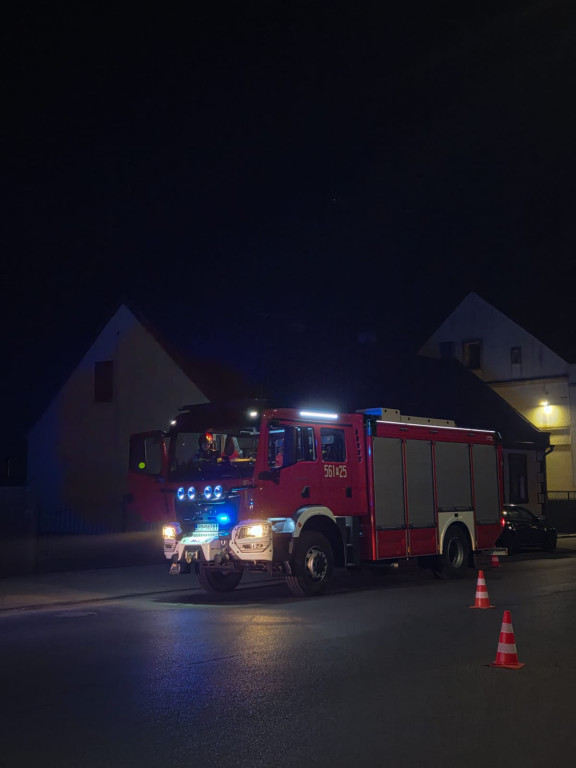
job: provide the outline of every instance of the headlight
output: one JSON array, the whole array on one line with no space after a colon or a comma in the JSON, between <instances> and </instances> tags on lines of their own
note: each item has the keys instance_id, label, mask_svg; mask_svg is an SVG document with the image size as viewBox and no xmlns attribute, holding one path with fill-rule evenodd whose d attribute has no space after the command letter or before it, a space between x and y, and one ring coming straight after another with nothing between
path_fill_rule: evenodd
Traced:
<instances>
[{"instance_id":1,"label":"headlight","mask_svg":"<svg viewBox=\"0 0 576 768\"><path fill-rule=\"evenodd\" d=\"M188 498L188 499L192 501L194 500L196 495L196 491L194 487L189 487L187 492Z\"/></svg>"},{"instance_id":2,"label":"headlight","mask_svg":"<svg viewBox=\"0 0 576 768\"><path fill-rule=\"evenodd\" d=\"M214 487L214 497L215 499L219 499L222 497L223 493L223 489L221 485L218 485Z\"/></svg>"},{"instance_id":3,"label":"headlight","mask_svg":"<svg viewBox=\"0 0 576 768\"><path fill-rule=\"evenodd\" d=\"M212 487L210 486L206 486L203 493L204 497L206 500L210 500L212 496Z\"/></svg>"},{"instance_id":4,"label":"headlight","mask_svg":"<svg viewBox=\"0 0 576 768\"><path fill-rule=\"evenodd\" d=\"M241 527L238 532L237 538L260 538L269 537L271 534L271 525L267 522L262 524L253 524Z\"/></svg>"},{"instance_id":5,"label":"headlight","mask_svg":"<svg viewBox=\"0 0 576 768\"><path fill-rule=\"evenodd\" d=\"M183 487L179 487L176 493L178 500L182 501L185 497L185 490Z\"/></svg>"},{"instance_id":6,"label":"headlight","mask_svg":"<svg viewBox=\"0 0 576 768\"><path fill-rule=\"evenodd\" d=\"M179 523L173 523L175 524L170 524L163 526L163 537L169 539L175 539L181 533L181 529Z\"/></svg>"}]
</instances>

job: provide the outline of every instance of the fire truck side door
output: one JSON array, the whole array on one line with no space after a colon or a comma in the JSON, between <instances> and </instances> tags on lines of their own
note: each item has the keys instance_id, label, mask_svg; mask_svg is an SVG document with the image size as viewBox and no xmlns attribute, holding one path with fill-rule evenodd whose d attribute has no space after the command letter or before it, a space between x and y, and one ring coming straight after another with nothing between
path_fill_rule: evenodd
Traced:
<instances>
[{"instance_id":1,"label":"fire truck side door","mask_svg":"<svg viewBox=\"0 0 576 768\"><path fill-rule=\"evenodd\" d=\"M274 510L273 517L290 517L302 506L319 503L319 490L320 468L316 458L316 446L313 426L297 426L271 423L266 435L267 445L267 461L268 469L260 474L258 491L261 508Z\"/></svg>"}]
</instances>

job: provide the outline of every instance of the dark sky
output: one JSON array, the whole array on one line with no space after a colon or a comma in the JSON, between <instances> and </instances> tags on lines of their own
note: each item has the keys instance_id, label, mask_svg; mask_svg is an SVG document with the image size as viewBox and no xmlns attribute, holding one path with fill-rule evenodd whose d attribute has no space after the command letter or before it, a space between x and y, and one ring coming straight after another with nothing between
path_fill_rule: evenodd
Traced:
<instances>
[{"instance_id":1,"label":"dark sky","mask_svg":"<svg viewBox=\"0 0 576 768\"><path fill-rule=\"evenodd\" d=\"M471 289L546 339L571 344L573 320L576 160L576 8L572 0L473 2L285 2L230 2L158 4L152 9L130 4L31 2L14 5L1 24L2 76L1 166L2 256L0 295L3 348L2 394L8 431L21 426L87 348L97 330L122 299L129 298L156 313L206 305L260 312L320 319L336 311L341 328L369 329L408 348L418 346Z\"/></svg>"}]
</instances>

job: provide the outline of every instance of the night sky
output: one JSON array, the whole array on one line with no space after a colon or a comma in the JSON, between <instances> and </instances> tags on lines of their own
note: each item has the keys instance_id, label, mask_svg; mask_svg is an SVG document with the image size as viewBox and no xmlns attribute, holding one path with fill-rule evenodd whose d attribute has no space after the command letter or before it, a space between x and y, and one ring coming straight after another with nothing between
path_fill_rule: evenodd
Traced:
<instances>
[{"instance_id":1,"label":"night sky","mask_svg":"<svg viewBox=\"0 0 576 768\"><path fill-rule=\"evenodd\" d=\"M2 235L1 286L3 443L25 430L78 360L120 301L128 298L155 315L199 308L194 333L202 333L202 306L252 316L254 324L306 316L309 323L336 316L338 329L375 333L381 342L415 350L470 291L475 291L546 341L574 349L574 250L576 186L576 7L571 0L477 3L295 2L247 1L157 5L154 10L130 4L27 2L4 12L2 26Z\"/></svg>"}]
</instances>

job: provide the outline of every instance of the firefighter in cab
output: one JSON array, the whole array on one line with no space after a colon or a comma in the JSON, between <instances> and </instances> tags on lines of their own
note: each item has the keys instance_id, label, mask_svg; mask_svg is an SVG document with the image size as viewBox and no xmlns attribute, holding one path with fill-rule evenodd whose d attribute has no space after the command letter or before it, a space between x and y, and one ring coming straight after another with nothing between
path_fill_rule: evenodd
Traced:
<instances>
[{"instance_id":1,"label":"firefighter in cab","mask_svg":"<svg viewBox=\"0 0 576 768\"><path fill-rule=\"evenodd\" d=\"M198 450L195 456L195 461L213 461L217 459L218 455L215 449L213 435L208 432L201 435L198 440Z\"/></svg>"}]
</instances>

